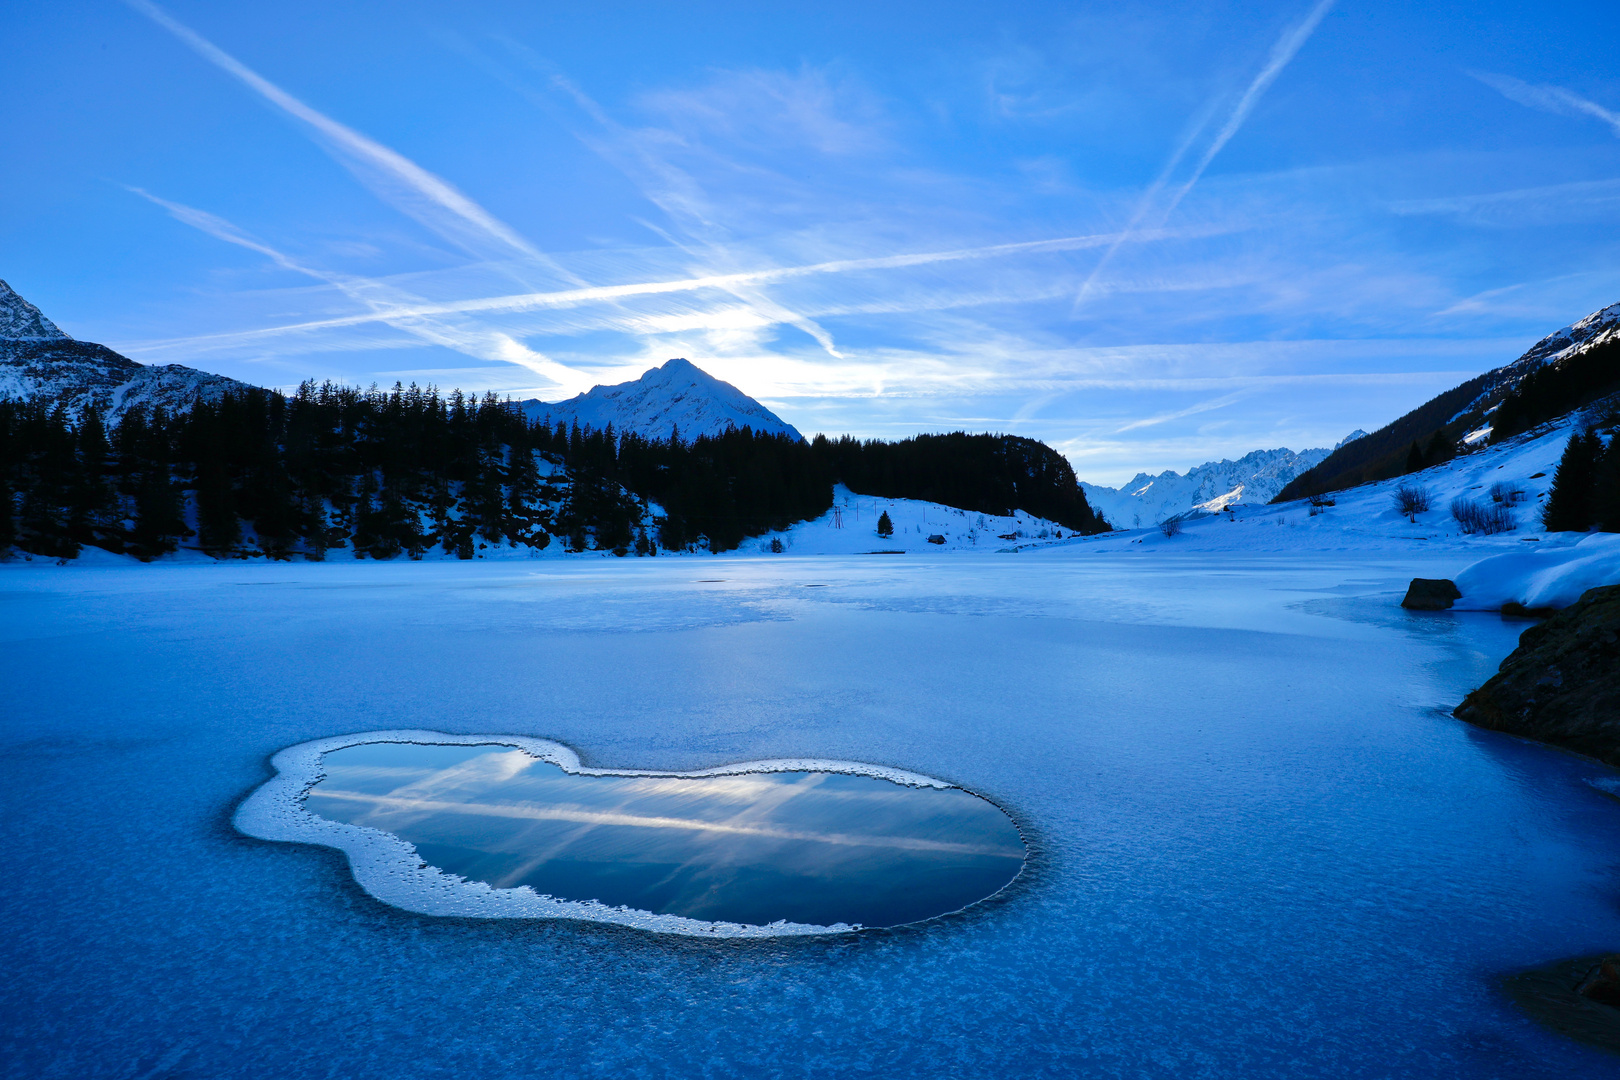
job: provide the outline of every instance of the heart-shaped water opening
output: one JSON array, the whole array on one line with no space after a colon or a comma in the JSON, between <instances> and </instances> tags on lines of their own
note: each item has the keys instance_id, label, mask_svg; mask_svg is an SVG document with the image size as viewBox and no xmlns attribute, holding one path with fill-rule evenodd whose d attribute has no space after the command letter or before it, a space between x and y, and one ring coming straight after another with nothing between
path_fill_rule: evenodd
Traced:
<instances>
[{"instance_id":1,"label":"heart-shaped water opening","mask_svg":"<svg viewBox=\"0 0 1620 1080\"><path fill-rule=\"evenodd\" d=\"M1002 889L1020 872L1027 851L1013 822L995 805L958 787L908 785L878 776L816 770L752 771L728 775L589 774L565 769L516 745L373 742L327 750L320 758L321 778L307 789L306 809L324 820L383 831L410 844L429 867L501 890L524 889L543 897L723 924L882 927L916 922L961 909Z\"/></svg>"}]
</instances>

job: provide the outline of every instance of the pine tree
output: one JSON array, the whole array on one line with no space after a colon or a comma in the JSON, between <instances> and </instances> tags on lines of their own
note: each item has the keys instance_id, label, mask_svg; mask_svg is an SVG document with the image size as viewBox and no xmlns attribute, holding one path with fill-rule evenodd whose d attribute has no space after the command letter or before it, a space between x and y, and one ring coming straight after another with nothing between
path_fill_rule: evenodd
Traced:
<instances>
[{"instance_id":1,"label":"pine tree","mask_svg":"<svg viewBox=\"0 0 1620 1080\"><path fill-rule=\"evenodd\" d=\"M14 511L14 497L10 486L2 475L0 478L0 558L4 558L16 541L16 533Z\"/></svg>"},{"instance_id":2,"label":"pine tree","mask_svg":"<svg viewBox=\"0 0 1620 1080\"><path fill-rule=\"evenodd\" d=\"M1607 448L1600 456L1596 464L1593 498L1593 517L1599 527L1608 532L1620 532L1620 433L1611 436Z\"/></svg>"},{"instance_id":3,"label":"pine tree","mask_svg":"<svg viewBox=\"0 0 1620 1080\"><path fill-rule=\"evenodd\" d=\"M1425 465L1431 467L1451 460L1455 457L1456 451L1454 442L1446 437L1444 430L1439 430L1434 433L1423 456Z\"/></svg>"},{"instance_id":4,"label":"pine tree","mask_svg":"<svg viewBox=\"0 0 1620 1080\"><path fill-rule=\"evenodd\" d=\"M1424 468L1424 456L1417 441L1414 440L1410 447L1404 472L1409 473L1420 471Z\"/></svg>"},{"instance_id":5,"label":"pine tree","mask_svg":"<svg viewBox=\"0 0 1620 1080\"><path fill-rule=\"evenodd\" d=\"M1542 516L1543 522L1548 531L1585 531L1593 525L1597 463L1603 448L1602 439L1593 431L1571 435L1557 468Z\"/></svg>"},{"instance_id":6,"label":"pine tree","mask_svg":"<svg viewBox=\"0 0 1620 1080\"><path fill-rule=\"evenodd\" d=\"M892 537L894 530L892 521L886 510L882 512L878 521L876 531L878 536L886 538Z\"/></svg>"}]
</instances>

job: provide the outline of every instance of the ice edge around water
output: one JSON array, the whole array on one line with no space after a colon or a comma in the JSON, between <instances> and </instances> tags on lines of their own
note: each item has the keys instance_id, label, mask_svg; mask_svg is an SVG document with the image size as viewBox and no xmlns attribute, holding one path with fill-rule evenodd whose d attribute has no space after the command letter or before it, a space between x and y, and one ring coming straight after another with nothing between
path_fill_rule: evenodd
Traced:
<instances>
[{"instance_id":1,"label":"ice edge around water","mask_svg":"<svg viewBox=\"0 0 1620 1080\"><path fill-rule=\"evenodd\" d=\"M391 832L322 818L306 808L309 790L325 776L321 761L326 753L369 743L511 746L573 774L595 776L707 777L759 773L813 771L868 776L912 787L952 788L956 785L915 773L856 762L803 758L760 760L695 771L593 769L583 766L572 748L550 740L516 735L457 735L424 730L406 729L367 732L308 741L279 751L270 760L277 774L249 795L232 818L237 830L263 840L315 844L343 850L358 884L371 896L391 906L423 915L494 919L509 918L574 919L697 938L768 938L849 933L862 928L859 924L814 925L781 921L766 925L706 921L584 901L561 900L523 886L504 890L425 865L414 846Z\"/></svg>"}]
</instances>

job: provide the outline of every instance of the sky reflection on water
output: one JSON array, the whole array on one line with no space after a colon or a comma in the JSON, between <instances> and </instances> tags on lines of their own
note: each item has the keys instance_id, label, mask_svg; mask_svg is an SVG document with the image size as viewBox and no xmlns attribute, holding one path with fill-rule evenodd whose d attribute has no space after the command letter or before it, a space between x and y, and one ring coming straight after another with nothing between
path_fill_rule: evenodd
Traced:
<instances>
[{"instance_id":1,"label":"sky reflection on water","mask_svg":"<svg viewBox=\"0 0 1620 1080\"><path fill-rule=\"evenodd\" d=\"M714 777L576 776L511 746L369 743L325 754L324 779L311 788L307 808L324 818L385 830L409 841L430 866L501 888L530 887L537 893L704 920L765 924L779 920L815 924L900 925L958 910L997 891L1019 873L1026 850L1011 820L993 804L961 789L908 788L880 778L819 772L757 773Z\"/></svg>"}]
</instances>

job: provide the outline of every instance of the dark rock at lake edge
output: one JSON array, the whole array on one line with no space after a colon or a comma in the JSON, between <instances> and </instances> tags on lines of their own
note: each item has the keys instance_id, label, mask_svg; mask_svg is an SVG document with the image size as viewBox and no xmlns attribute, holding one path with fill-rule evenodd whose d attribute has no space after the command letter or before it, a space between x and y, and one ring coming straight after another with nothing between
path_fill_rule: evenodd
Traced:
<instances>
[{"instance_id":1,"label":"dark rock at lake edge","mask_svg":"<svg viewBox=\"0 0 1620 1080\"><path fill-rule=\"evenodd\" d=\"M1460 598L1462 594L1452 580L1414 578L1401 604L1403 608L1414 610L1446 610L1451 608L1455 600Z\"/></svg>"},{"instance_id":2,"label":"dark rock at lake edge","mask_svg":"<svg viewBox=\"0 0 1620 1080\"><path fill-rule=\"evenodd\" d=\"M1501 985L1519 1007L1535 1020L1560 1033L1589 1045L1620 1053L1620 1009L1609 1003L1604 994L1614 991L1618 956L1601 956L1566 959L1507 977Z\"/></svg>"},{"instance_id":3,"label":"dark rock at lake edge","mask_svg":"<svg viewBox=\"0 0 1620 1080\"><path fill-rule=\"evenodd\" d=\"M1563 747L1620 766L1620 584L1587 590L1578 602L1523 632L1517 648L1503 661L1497 674L1473 692L1454 710L1454 716L1480 726Z\"/></svg>"}]
</instances>

